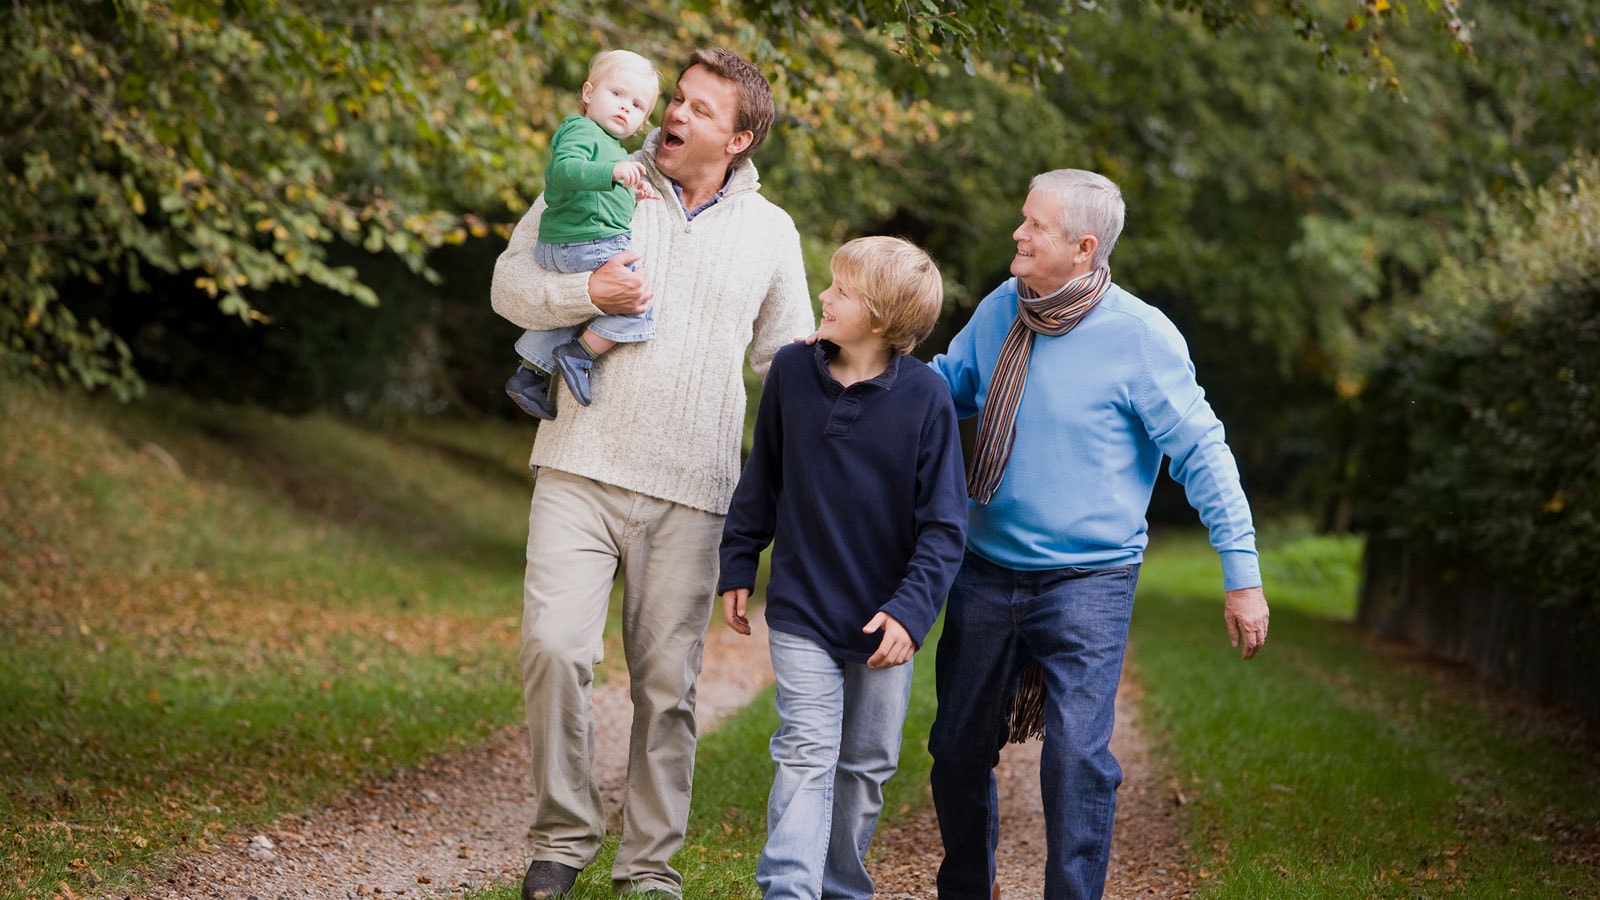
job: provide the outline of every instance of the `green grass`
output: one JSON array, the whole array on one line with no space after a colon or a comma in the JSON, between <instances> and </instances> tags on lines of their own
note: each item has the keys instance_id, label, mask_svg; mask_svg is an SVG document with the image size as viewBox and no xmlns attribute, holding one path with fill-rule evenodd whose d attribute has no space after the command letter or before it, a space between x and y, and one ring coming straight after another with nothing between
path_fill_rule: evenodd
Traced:
<instances>
[{"instance_id":1,"label":"green grass","mask_svg":"<svg viewBox=\"0 0 1600 900\"><path fill-rule=\"evenodd\" d=\"M1133 663L1146 692L1143 709L1154 749L1177 779L1204 884L1199 897L1588 897L1600 894L1600 747L1561 715L1537 711L1448 667L1432 664L1361 634L1351 623L1359 548L1351 539L1290 536L1263 544L1264 575L1273 610L1270 642L1256 660L1242 664L1227 645L1221 614L1215 559L1199 535L1161 538L1143 574L1135 618Z\"/></svg>"}]
</instances>

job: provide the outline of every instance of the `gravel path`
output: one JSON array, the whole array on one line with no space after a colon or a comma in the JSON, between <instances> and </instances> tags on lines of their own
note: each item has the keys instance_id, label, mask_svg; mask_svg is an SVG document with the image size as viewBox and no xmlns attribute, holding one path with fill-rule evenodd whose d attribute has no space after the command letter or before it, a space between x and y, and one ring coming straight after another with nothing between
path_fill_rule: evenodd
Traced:
<instances>
[{"instance_id":1,"label":"gravel path","mask_svg":"<svg viewBox=\"0 0 1600 900\"><path fill-rule=\"evenodd\" d=\"M519 880L525 867L531 784L528 777L525 733L520 728L503 731L471 751L435 760L358 789L327 808L283 819L261 834L241 835L208 853L185 856L138 900L284 900L288 898L459 897L465 888ZM1132 687L1124 683L1114 746L1125 770L1107 897L1187 897L1190 883L1175 809L1149 765L1137 724ZM1006 897L1041 897L1042 817L1036 789L1039 743L1012 745L1001 758L1000 783L1004 816L1000 882ZM765 636L760 616L752 618L755 638L744 638L714 624L709 636L697 707L703 732L739 708L771 681ZM874 875L883 898L932 898L931 879L938 862L939 834L929 812L880 833L873 852ZM596 774L608 807L615 815L626 773L625 747L631 712L624 675L595 691L597 749Z\"/></svg>"}]
</instances>

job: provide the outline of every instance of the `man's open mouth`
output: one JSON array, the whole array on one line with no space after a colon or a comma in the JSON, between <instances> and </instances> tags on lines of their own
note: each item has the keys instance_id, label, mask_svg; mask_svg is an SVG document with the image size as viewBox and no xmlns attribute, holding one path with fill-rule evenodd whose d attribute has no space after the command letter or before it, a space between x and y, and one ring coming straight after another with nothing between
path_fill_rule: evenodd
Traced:
<instances>
[{"instance_id":1,"label":"man's open mouth","mask_svg":"<svg viewBox=\"0 0 1600 900\"><path fill-rule=\"evenodd\" d=\"M664 149L673 150L677 149L683 146L685 142L683 138L672 132L664 130L661 141L661 145Z\"/></svg>"}]
</instances>

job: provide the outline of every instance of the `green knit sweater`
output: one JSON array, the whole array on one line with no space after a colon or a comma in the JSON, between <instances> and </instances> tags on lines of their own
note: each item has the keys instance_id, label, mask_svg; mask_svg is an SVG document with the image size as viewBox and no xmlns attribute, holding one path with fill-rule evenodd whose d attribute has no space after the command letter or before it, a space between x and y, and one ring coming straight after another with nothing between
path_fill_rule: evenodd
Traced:
<instances>
[{"instance_id":1,"label":"green knit sweater","mask_svg":"<svg viewBox=\"0 0 1600 900\"><path fill-rule=\"evenodd\" d=\"M621 143L593 121L583 116L568 116L551 139L551 161L545 171L545 193L548 209L541 222L538 238L542 243L561 244L595 240L629 232L635 206L634 190L613 180L614 165L628 157Z\"/></svg>"}]
</instances>

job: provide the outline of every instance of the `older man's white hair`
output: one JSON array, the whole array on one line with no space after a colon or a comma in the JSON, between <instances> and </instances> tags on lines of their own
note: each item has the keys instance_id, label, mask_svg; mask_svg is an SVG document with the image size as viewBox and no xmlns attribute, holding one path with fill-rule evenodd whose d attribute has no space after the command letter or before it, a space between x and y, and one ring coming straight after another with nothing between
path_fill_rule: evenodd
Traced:
<instances>
[{"instance_id":1,"label":"older man's white hair","mask_svg":"<svg viewBox=\"0 0 1600 900\"><path fill-rule=\"evenodd\" d=\"M1094 268L1105 267L1125 223L1125 206L1119 186L1102 175L1081 169L1060 169L1038 174L1031 181L1029 191L1051 196L1060 201L1062 210L1061 233L1065 240L1074 241L1086 235L1096 236L1098 243L1091 262Z\"/></svg>"}]
</instances>

